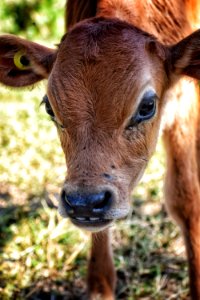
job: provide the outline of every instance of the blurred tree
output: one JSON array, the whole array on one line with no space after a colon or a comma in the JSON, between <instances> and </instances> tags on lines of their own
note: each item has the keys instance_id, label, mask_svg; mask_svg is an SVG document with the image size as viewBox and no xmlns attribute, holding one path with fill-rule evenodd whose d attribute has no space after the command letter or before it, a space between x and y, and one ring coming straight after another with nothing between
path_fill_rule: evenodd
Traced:
<instances>
[{"instance_id":1,"label":"blurred tree","mask_svg":"<svg viewBox=\"0 0 200 300\"><path fill-rule=\"evenodd\" d=\"M13 34L19 34L30 39L35 39L33 38L38 37L43 40L56 40L61 37L64 31L64 10L65 0L56 0L58 1L50 0L1 0L0 5L0 33L5 32Z\"/></svg>"}]
</instances>

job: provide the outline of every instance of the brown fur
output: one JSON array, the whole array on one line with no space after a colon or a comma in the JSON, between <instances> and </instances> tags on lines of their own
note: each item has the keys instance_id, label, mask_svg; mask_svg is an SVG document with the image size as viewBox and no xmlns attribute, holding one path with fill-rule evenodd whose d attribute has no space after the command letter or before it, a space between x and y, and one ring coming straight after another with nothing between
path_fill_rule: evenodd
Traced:
<instances>
[{"instance_id":1,"label":"brown fur","mask_svg":"<svg viewBox=\"0 0 200 300\"><path fill-rule=\"evenodd\" d=\"M200 80L200 31L192 32L198 26L200 6L196 0L158 0L144 1L122 0L76 1L68 0L67 6L68 12L67 26L71 29L63 38L57 50L48 49L33 43L14 37L4 36L0 38L0 81L11 86L25 86L48 76L48 84L47 93L58 124L62 124L63 130L57 125L68 169L68 173L63 191L70 193L99 193L106 189L113 194L112 205L105 213L105 218L111 222L127 215L130 205L129 199L132 188L137 184L155 148L162 116L164 140L167 153L166 206L182 229L187 249L190 274L191 295L193 300L200 299L200 194L199 177L200 171L199 92L195 79ZM104 226L91 227L86 228L92 230L97 229L102 231L92 235L92 250L88 274L88 284L89 298L114 299L115 277L110 246L108 229ZM157 104L157 112L152 119L134 126L131 130L126 128L130 119L136 112L144 91L151 88L155 90L158 97ZM14 54L21 49L26 51L26 56L31 63L27 70L18 70L13 63ZM66 217L65 202L61 201L60 212ZM193 80L185 76L191 76ZM75 224L82 227L80 223Z\"/></svg>"},{"instance_id":2,"label":"brown fur","mask_svg":"<svg viewBox=\"0 0 200 300\"><path fill-rule=\"evenodd\" d=\"M98 0L86 0L88 1L82 0L75 0L71 1L67 1L66 4L66 31L71 27L80 21L81 21L88 18L94 17L96 14Z\"/></svg>"}]
</instances>

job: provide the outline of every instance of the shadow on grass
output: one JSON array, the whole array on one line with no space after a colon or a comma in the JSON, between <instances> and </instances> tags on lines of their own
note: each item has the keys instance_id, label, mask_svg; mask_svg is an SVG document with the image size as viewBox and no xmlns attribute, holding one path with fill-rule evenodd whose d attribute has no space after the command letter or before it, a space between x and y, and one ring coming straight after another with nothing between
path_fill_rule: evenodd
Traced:
<instances>
[{"instance_id":1,"label":"shadow on grass","mask_svg":"<svg viewBox=\"0 0 200 300\"><path fill-rule=\"evenodd\" d=\"M172 236L172 232L174 232L176 227L170 222L163 210L158 211L157 213L145 216L141 209L142 205L135 205L133 213L129 220L120 222L116 227L114 234L114 255L118 281L117 280L116 299L121 300L135 300L139 299L144 300L189 299L188 294L187 266L185 258L181 256L176 256L170 249L172 240L174 242L178 237L177 233ZM33 280L23 287L18 288L14 288L8 298L0 296L0 299L19 300L25 299L36 300L88 300L86 294L85 275L87 262L85 256L77 256L73 262L73 266L61 272L55 268L55 272L51 273L47 276L43 276L44 268L39 271L40 276ZM41 212L41 199L36 197L34 201L30 201L28 205L15 205L7 204L9 206L0 208L0 247L2 253L7 245L13 238L13 225L17 226L25 220L32 219L33 223ZM6 284L5 279L7 277L0 268L0 291L3 290ZM7 203L12 202L8 200L8 195L4 195L4 199ZM56 207L48 201L48 204L52 209ZM59 243L65 243L63 237ZM56 246L52 242L51 247ZM12 282L12 276L8 279Z\"/></svg>"},{"instance_id":2,"label":"shadow on grass","mask_svg":"<svg viewBox=\"0 0 200 300\"><path fill-rule=\"evenodd\" d=\"M59 273L60 267L52 271L52 266L48 265L48 260L44 261L49 256L53 255L52 253L48 254L48 249L41 249L43 241L39 241L37 246L37 236L45 234L43 239L48 239L48 234L49 226L52 226L52 231L59 227L55 205L44 190L43 194L36 197L31 195L24 205L14 205L10 193L0 193L0 299L3 300L42 299L46 300L69 299L83 299L87 300L86 292L86 287L84 279L85 275L84 271L86 264L85 257L80 255L77 259L74 267L70 267L69 271L64 271ZM73 246L74 240L71 245L69 239L75 231L73 228L64 228L67 230L59 236L60 232L54 232L59 235L54 246L53 239L50 243L52 248L56 247L60 244L69 248ZM25 256L28 258L29 252L26 252L27 248L34 252L45 250L45 256L39 254L36 258L32 259L31 264L25 260ZM27 263L23 274L12 275L12 272L18 265ZM26 272L28 273L33 272L30 276L33 280L29 280L30 285L25 285L21 283L22 276L26 276ZM31 242L25 240L30 238L27 235L27 228L25 228L25 224L30 227ZM36 275L34 269L38 268L41 263L41 268L38 273L42 276ZM56 258L49 257L50 264L53 260L56 265ZM50 271L48 276L43 274L49 268ZM67 248L67 252L70 256L72 251ZM20 253L21 250L25 252L25 255ZM59 247L57 251L63 251ZM80 268L82 274L80 277ZM50 230L49 236L52 233ZM58 265L62 262L57 262ZM70 233L67 233L68 229Z\"/></svg>"},{"instance_id":3,"label":"shadow on grass","mask_svg":"<svg viewBox=\"0 0 200 300\"><path fill-rule=\"evenodd\" d=\"M139 299L144 300L170 300L174 299L185 300L189 300L187 261L184 254L184 245L178 228L171 221L166 213L164 206L161 204L159 210L146 214L144 207L148 202L141 200L134 202L134 209L126 227L122 229L120 234L123 241L123 236L127 234L127 239L121 246L115 249L115 260L117 267L117 275L118 279L117 290L117 300L135 300ZM120 264L119 260L123 261Z\"/></svg>"},{"instance_id":4,"label":"shadow on grass","mask_svg":"<svg viewBox=\"0 0 200 300\"><path fill-rule=\"evenodd\" d=\"M41 299L42 300L88 300L85 283L83 280L77 279L73 282L68 282L63 280L55 279L49 279L47 280L43 280L42 283L40 282L35 283L33 286L26 287L25 289L20 291L20 299L37 300Z\"/></svg>"},{"instance_id":5,"label":"shadow on grass","mask_svg":"<svg viewBox=\"0 0 200 300\"><path fill-rule=\"evenodd\" d=\"M41 203L37 202L31 203L28 205L12 204L12 200L11 195L7 192L2 192L0 195L1 202L0 207L0 266L4 263L2 262L15 262L15 258L6 257L5 252L5 248L8 243L13 239L13 231L12 226L18 226L22 221L30 218L30 217L34 218L37 214L37 210L41 207ZM4 270L0 267L0 298L1 300L1 290L5 287L7 283L7 279L4 273Z\"/></svg>"},{"instance_id":6,"label":"shadow on grass","mask_svg":"<svg viewBox=\"0 0 200 300\"><path fill-rule=\"evenodd\" d=\"M147 300L153 300L160 299L158 300L171 299L180 299L189 300L188 290L185 293L175 292L177 285L181 286L181 282L185 274L180 275L180 271L178 267L182 268L185 264L184 260L161 255L160 257L156 256L153 259L152 266L149 265L149 271L144 274L138 276L138 270L136 270L131 266L125 270L121 269L118 269L117 274L117 279L116 300L125 300L129 299L134 300L138 299ZM68 281L50 278L45 280L41 278L41 280L31 286L27 287L19 292L19 295L15 294L14 299L45 300L88 300L86 293L86 288L84 278L78 278L82 276L76 275L78 277L73 281ZM160 276L164 277L165 281L162 286L162 291L155 292L153 289L148 289L158 276L156 270L159 265L167 267L161 272ZM137 291L138 285L140 285L140 291ZM168 279L165 277L168 276Z\"/></svg>"},{"instance_id":7,"label":"shadow on grass","mask_svg":"<svg viewBox=\"0 0 200 300\"><path fill-rule=\"evenodd\" d=\"M10 299L10 297L8 298L1 293L5 287L8 283L9 274L5 274L5 272L2 266L5 263L10 263L14 264L19 258L11 257L9 254L7 255L5 248L11 242L14 237L15 230L13 229L13 225L16 229L23 222L28 222L29 219L35 220L33 219L39 216L39 210L41 210L42 206L40 199L40 197L34 197L33 201L26 201L27 204L13 204L12 196L8 191L0 192L0 299ZM18 299L17 294L13 295L13 299ZM21 296L18 297L21 299ZM21 201L22 203L25 201ZM29 197L32 198L32 196Z\"/></svg>"},{"instance_id":8,"label":"shadow on grass","mask_svg":"<svg viewBox=\"0 0 200 300\"><path fill-rule=\"evenodd\" d=\"M0 205L0 252L2 252L6 243L7 243L12 239L13 233L11 229L11 227L14 223L16 225L19 223L23 220L37 215L37 211L42 207L40 202L39 201L35 201L31 203L24 205L20 205L12 204L9 193L5 193L1 194L0 192L0 198L4 200L6 202L8 202L8 204L3 206Z\"/></svg>"}]
</instances>

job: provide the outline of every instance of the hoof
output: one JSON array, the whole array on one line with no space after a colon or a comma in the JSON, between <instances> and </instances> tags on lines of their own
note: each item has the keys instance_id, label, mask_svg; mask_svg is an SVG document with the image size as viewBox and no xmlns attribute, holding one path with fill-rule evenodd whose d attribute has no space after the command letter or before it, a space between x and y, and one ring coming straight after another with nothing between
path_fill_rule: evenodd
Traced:
<instances>
[{"instance_id":1,"label":"hoof","mask_svg":"<svg viewBox=\"0 0 200 300\"><path fill-rule=\"evenodd\" d=\"M89 293L88 291L89 296L88 299L91 300L115 300L114 291L114 287L111 287L111 286L107 281L105 278L98 278L98 281L96 277L96 280L94 280L92 285L91 286L91 281L89 287Z\"/></svg>"}]
</instances>

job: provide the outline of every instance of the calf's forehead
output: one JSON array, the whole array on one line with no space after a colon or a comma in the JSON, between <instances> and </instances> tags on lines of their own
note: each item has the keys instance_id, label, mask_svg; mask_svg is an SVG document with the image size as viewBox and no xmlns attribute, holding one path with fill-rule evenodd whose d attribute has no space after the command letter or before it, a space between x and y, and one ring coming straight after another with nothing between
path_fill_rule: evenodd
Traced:
<instances>
[{"instance_id":1,"label":"calf's forehead","mask_svg":"<svg viewBox=\"0 0 200 300\"><path fill-rule=\"evenodd\" d=\"M62 41L59 48L57 58L49 82L49 91L57 90L57 101L61 103L66 110L75 111L73 104L77 108L80 104L82 108L91 109L95 106L96 113L103 111L105 113L110 108L119 104L119 110L129 110L141 93L149 86L153 86L153 71L151 58L145 47L147 40L151 38L145 35L137 29L124 25L109 29L103 25L101 24L91 24L88 29L88 24L80 26L71 31Z\"/></svg>"},{"instance_id":2,"label":"calf's forehead","mask_svg":"<svg viewBox=\"0 0 200 300\"><path fill-rule=\"evenodd\" d=\"M146 36L136 28L127 28L123 26L114 30L110 29L107 31L101 23L93 25L89 31L87 26L80 26L71 32L64 38L60 45L56 62L55 67L60 73L65 75L66 79L71 75L76 78L82 75L94 78L94 76L103 78L107 76L111 76L115 78L125 76L132 76L133 80L135 74L135 81L148 67L148 62L149 58L146 49L145 50L146 40L150 38Z\"/></svg>"}]
</instances>

